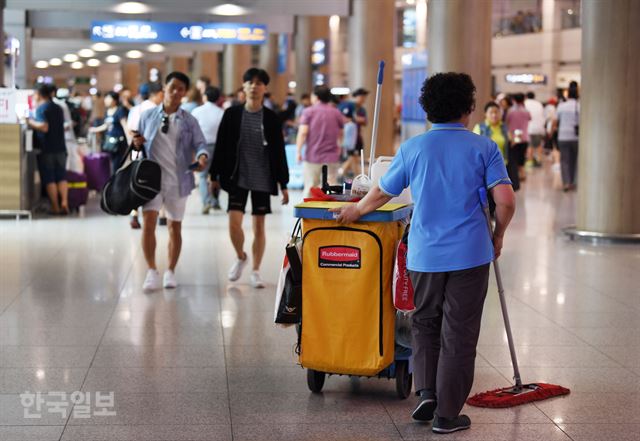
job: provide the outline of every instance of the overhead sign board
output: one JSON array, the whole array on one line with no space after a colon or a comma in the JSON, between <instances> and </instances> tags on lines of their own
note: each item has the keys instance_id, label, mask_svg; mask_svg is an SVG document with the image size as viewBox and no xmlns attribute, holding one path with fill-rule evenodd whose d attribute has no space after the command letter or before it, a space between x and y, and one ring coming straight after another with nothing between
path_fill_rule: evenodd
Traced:
<instances>
[{"instance_id":1,"label":"overhead sign board","mask_svg":"<svg viewBox=\"0 0 640 441\"><path fill-rule=\"evenodd\" d=\"M90 33L93 41L107 42L138 43L202 43L229 44L265 44L268 35L266 25L256 24L226 23L186 23L131 21L92 21Z\"/></svg>"},{"instance_id":2,"label":"overhead sign board","mask_svg":"<svg viewBox=\"0 0 640 441\"><path fill-rule=\"evenodd\" d=\"M505 77L506 82L510 83L519 84L547 84L547 79L546 75L538 74L523 73L521 74L506 74Z\"/></svg>"}]
</instances>

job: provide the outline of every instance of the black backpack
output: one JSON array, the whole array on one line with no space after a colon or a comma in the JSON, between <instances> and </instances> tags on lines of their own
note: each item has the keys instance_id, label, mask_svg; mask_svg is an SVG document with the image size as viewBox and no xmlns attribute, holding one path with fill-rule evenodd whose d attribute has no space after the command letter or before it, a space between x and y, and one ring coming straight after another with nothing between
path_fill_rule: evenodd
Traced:
<instances>
[{"instance_id":1,"label":"black backpack","mask_svg":"<svg viewBox=\"0 0 640 441\"><path fill-rule=\"evenodd\" d=\"M105 185L102 191L101 204L102 210L111 215L129 215L131 211L150 201L161 191L161 169L158 163L146 157L146 152L142 147L142 158L131 161L126 167L122 167L132 152L131 146L125 154L119 168Z\"/></svg>"}]
</instances>

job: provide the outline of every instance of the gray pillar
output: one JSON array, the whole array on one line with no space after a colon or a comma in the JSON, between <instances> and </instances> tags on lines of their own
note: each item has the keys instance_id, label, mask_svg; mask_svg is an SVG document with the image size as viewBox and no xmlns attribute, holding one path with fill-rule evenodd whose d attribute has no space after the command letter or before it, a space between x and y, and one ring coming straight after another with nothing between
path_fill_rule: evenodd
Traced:
<instances>
[{"instance_id":1,"label":"gray pillar","mask_svg":"<svg viewBox=\"0 0 640 441\"><path fill-rule=\"evenodd\" d=\"M559 53L558 37L560 30L561 12L559 3L555 0L543 0L542 7L542 12L543 16L542 21L543 28L541 36L542 38L542 71L547 77L546 91L544 95L535 97L540 100L545 100L555 95L556 79L559 63Z\"/></svg>"},{"instance_id":2,"label":"gray pillar","mask_svg":"<svg viewBox=\"0 0 640 441\"><path fill-rule=\"evenodd\" d=\"M637 21L640 16L640 3L636 0L617 0L614 8L610 3L597 0L582 0L582 61L581 110L577 229L611 235L640 235L640 149L637 144L640 137L640 125L638 121L638 100L637 83L640 76L640 28Z\"/></svg>"},{"instance_id":3,"label":"gray pillar","mask_svg":"<svg viewBox=\"0 0 640 441\"><path fill-rule=\"evenodd\" d=\"M226 94L232 93L242 86L242 75L251 65L251 47L247 45L225 45L223 56L223 89Z\"/></svg>"},{"instance_id":4,"label":"gray pillar","mask_svg":"<svg viewBox=\"0 0 640 441\"><path fill-rule=\"evenodd\" d=\"M353 8L349 23L349 51L350 85L352 90L359 87L363 87L371 92L366 103L366 108L369 119L369 123L362 133L366 150L365 155L369 155L376 89L378 63L381 59L386 63L384 80L382 90L376 156L387 155L393 155L394 147L394 128L393 124L395 83L394 76L394 43L395 39L394 28L395 6L394 0L377 0L375 9L368 0L354 0L352 4Z\"/></svg>"},{"instance_id":5,"label":"gray pillar","mask_svg":"<svg viewBox=\"0 0 640 441\"><path fill-rule=\"evenodd\" d=\"M483 0L430 0L428 6L428 35L429 61L428 70L430 75L435 73L452 71L470 74L477 89L476 98L476 110L471 117L471 125L483 120L483 104L491 98L491 22L492 2Z\"/></svg>"},{"instance_id":6,"label":"gray pillar","mask_svg":"<svg viewBox=\"0 0 640 441\"><path fill-rule=\"evenodd\" d=\"M287 88L288 78L287 72L282 73L278 73L278 46L279 34L269 34L268 40L264 45L260 46L259 61L260 68L266 70L270 77L270 83L268 86L268 90L272 96L272 100L278 104L282 104L287 94L288 86Z\"/></svg>"},{"instance_id":7,"label":"gray pillar","mask_svg":"<svg viewBox=\"0 0 640 441\"><path fill-rule=\"evenodd\" d=\"M31 57L31 28L27 28L27 19L25 10L16 10L8 9L4 11L4 22L3 27L5 33L17 39L20 44L20 54L18 58L18 62L14 72L15 80L14 86L25 88L31 87L32 83L35 78L30 78L32 70L31 67L34 63Z\"/></svg>"},{"instance_id":8,"label":"gray pillar","mask_svg":"<svg viewBox=\"0 0 640 441\"><path fill-rule=\"evenodd\" d=\"M310 93L312 88L311 67L311 18L304 16L296 16L296 23L295 44L295 70L296 92L298 100L302 94Z\"/></svg>"},{"instance_id":9,"label":"gray pillar","mask_svg":"<svg viewBox=\"0 0 640 441\"><path fill-rule=\"evenodd\" d=\"M1 41L0 48L1 48L0 53L0 84L6 86L6 83L4 77L4 16L5 0L0 0L0 43Z\"/></svg>"},{"instance_id":10,"label":"gray pillar","mask_svg":"<svg viewBox=\"0 0 640 441\"><path fill-rule=\"evenodd\" d=\"M316 39L322 38L329 39L328 17L322 16L315 16L311 17L305 16L296 16L295 45L295 64L296 96L299 98L302 94L311 92L313 87L312 80L311 51L312 42ZM325 66L320 69L324 74L328 73L328 68Z\"/></svg>"}]
</instances>

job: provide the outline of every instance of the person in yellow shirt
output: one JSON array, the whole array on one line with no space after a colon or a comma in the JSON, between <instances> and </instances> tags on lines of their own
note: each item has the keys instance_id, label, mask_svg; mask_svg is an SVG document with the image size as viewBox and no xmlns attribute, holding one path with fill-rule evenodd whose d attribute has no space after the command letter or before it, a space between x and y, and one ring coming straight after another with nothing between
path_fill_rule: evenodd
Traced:
<instances>
[{"instance_id":1,"label":"person in yellow shirt","mask_svg":"<svg viewBox=\"0 0 640 441\"><path fill-rule=\"evenodd\" d=\"M510 178L515 192L519 189L519 181L517 171L513 171L509 160L510 152L510 145L508 133L508 128L506 124L501 118L501 111L499 105L493 101L489 101L484 107L485 115L485 121L475 125L473 132L482 136L488 137L496 143L503 157Z\"/></svg>"}]
</instances>

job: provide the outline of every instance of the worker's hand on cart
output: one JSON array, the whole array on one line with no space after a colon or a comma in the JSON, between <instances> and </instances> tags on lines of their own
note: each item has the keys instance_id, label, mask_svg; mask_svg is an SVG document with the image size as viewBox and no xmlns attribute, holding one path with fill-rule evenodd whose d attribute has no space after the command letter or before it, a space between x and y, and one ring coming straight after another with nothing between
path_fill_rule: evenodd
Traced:
<instances>
[{"instance_id":1,"label":"worker's hand on cart","mask_svg":"<svg viewBox=\"0 0 640 441\"><path fill-rule=\"evenodd\" d=\"M282 198L281 201L282 205L287 205L289 201L289 194L287 189L283 189L281 190L282 194Z\"/></svg>"},{"instance_id":2,"label":"worker's hand on cart","mask_svg":"<svg viewBox=\"0 0 640 441\"><path fill-rule=\"evenodd\" d=\"M354 222L358 220L362 215L358 207L358 203L351 203L339 208L332 209L328 210L333 213L334 213L334 217L339 224L346 224Z\"/></svg>"}]
</instances>

